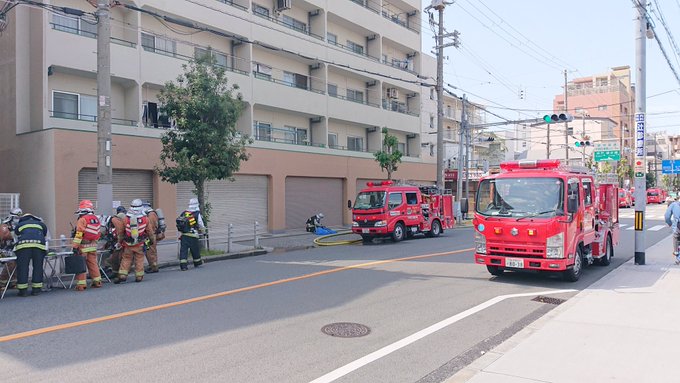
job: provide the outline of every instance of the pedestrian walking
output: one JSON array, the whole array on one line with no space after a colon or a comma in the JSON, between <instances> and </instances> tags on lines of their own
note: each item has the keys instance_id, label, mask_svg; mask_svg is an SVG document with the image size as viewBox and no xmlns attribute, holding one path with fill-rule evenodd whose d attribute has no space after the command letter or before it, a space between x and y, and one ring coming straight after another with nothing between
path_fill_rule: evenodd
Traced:
<instances>
[{"instance_id":1,"label":"pedestrian walking","mask_svg":"<svg viewBox=\"0 0 680 383\"><path fill-rule=\"evenodd\" d=\"M94 213L94 208L93 203L89 200L82 200L76 212L78 217L73 240L73 254L84 257L87 268L87 272L92 280L90 288L100 288L102 284L100 272L97 257L97 243L101 235L100 231L101 225L99 218ZM87 287L87 282L86 273L81 273L76 275L76 291L85 291Z\"/></svg>"},{"instance_id":2,"label":"pedestrian walking","mask_svg":"<svg viewBox=\"0 0 680 383\"><path fill-rule=\"evenodd\" d=\"M182 212L176 221L177 226L180 236L180 269L184 271L188 270L188 252L191 251L194 268L200 267L203 263L200 253L199 239L199 235L205 231L204 223L200 212L198 200L195 197L189 200L188 209Z\"/></svg>"},{"instance_id":3,"label":"pedestrian walking","mask_svg":"<svg viewBox=\"0 0 680 383\"><path fill-rule=\"evenodd\" d=\"M33 269L31 280L31 295L36 295L40 294L43 284L43 264L47 249L47 241L49 237L49 233L47 228L42 219L31 214L23 214L18 221L14 232L17 238L14 250L17 257L17 282L18 295L23 297L28 296L29 265L32 265Z\"/></svg>"}]
</instances>

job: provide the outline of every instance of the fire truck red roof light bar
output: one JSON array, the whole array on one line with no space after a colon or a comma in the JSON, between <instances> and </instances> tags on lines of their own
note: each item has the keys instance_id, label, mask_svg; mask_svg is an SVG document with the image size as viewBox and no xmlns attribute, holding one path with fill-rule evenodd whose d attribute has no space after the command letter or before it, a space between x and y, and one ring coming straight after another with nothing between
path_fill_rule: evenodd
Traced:
<instances>
[{"instance_id":1,"label":"fire truck red roof light bar","mask_svg":"<svg viewBox=\"0 0 680 383\"><path fill-rule=\"evenodd\" d=\"M504 162L500 164L500 168L507 171L517 170L524 169L557 169L560 165L560 160L521 160L519 161L514 161Z\"/></svg>"},{"instance_id":2,"label":"fire truck red roof light bar","mask_svg":"<svg viewBox=\"0 0 680 383\"><path fill-rule=\"evenodd\" d=\"M376 182L370 181L365 184L369 187L378 186L388 186L393 185L393 181L388 181Z\"/></svg>"}]
</instances>

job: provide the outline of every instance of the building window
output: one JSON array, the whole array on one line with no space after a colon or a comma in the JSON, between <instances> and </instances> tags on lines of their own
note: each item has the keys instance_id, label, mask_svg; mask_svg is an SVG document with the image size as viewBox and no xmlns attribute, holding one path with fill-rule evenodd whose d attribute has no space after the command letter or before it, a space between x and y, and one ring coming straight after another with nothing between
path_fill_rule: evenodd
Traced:
<instances>
[{"instance_id":1,"label":"building window","mask_svg":"<svg viewBox=\"0 0 680 383\"><path fill-rule=\"evenodd\" d=\"M404 155L406 155L406 147L405 143L398 143L397 148L398 151Z\"/></svg>"},{"instance_id":2,"label":"building window","mask_svg":"<svg viewBox=\"0 0 680 383\"><path fill-rule=\"evenodd\" d=\"M599 105L598 108L599 111L603 111L607 110L607 105Z\"/></svg>"},{"instance_id":3,"label":"building window","mask_svg":"<svg viewBox=\"0 0 680 383\"><path fill-rule=\"evenodd\" d=\"M205 49L196 47L194 56L198 59L211 55L215 60L215 64L220 67L227 68L228 61L227 59L227 55L214 51L211 49Z\"/></svg>"},{"instance_id":4,"label":"building window","mask_svg":"<svg viewBox=\"0 0 680 383\"><path fill-rule=\"evenodd\" d=\"M450 105L447 105L446 108L446 117L451 118L452 118L452 109Z\"/></svg>"},{"instance_id":5,"label":"building window","mask_svg":"<svg viewBox=\"0 0 680 383\"><path fill-rule=\"evenodd\" d=\"M307 25L301 21L298 20L286 15L284 15L282 19L282 23L287 26L293 29L303 33L307 33Z\"/></svg>"},{"instance_id":6,"label":"building window","mask_svg":"<svg viewBox=\"0 0 680 383\"><path fill-rule=\"evenodd\" d=\"M353 42L349 40L347 40L347 48L353 52L359 54L363 55L364 53L364 48L363 46Z\"/></svg>"},{"instance_id":7,"label":"building window","mask_svg":"<svg viewBox=\"0 0 680 383\"><path fill-rule=\"evenodd\" d=\"M307 144L307 129L300 128L288 126L284 126L284 138L285 142L293 144L303 145Z\"/></svg>"},{"instance_id":8,"label":"building window","mask_svg":"<svg viewBox=\"0 0 680 383\"><path fill-rule=\"evenodd\" d=\"M333 45L337 45L337 35L333 34L329 32L327 34L327 41L328 43Z\"/></svg>"},{"instance_id":9,"label":"building window","mask_svg":"<svg viewBox=\"0 0 680 383\"><path fill-rule=\"evenodd\" d=\"M53 28L56 30L77 34L88 37L96 38L97 34L97 23L89 23L81 19L77 18L73 18L56 14L52 15Z\"/></svg>"},{"instance_id":10,"label":"building window","mask_svg":"<svg viewBox=\"0 0 680 383\"><path fill-rule=\"evenodd\" d=\"M253 62L253 72L256 78L258 78L267 80L271 80L272 71L272 67L262 64Z\"/></svg>"},{"instance_id":11,"label":"building window","mask_svg":"<svg viewBox=\"0 0 680 383\"><path fill-rule=\"evenodd\" d=\"M284 81L287 85L298 88L303 89L308 89L307 82L307 76L302 75L290 72L284 71Z\"/></svg>"},{"instance_id":12,"label":"building window","mask_svg":"<svg viewBox=\"0 0 680 383\"><path fill-rule=\"evenodd\" d=\"M338 148L338 135L335 133L328 133L328 147L331 148Z\"/></svg>"},{"instance_id":13,"label":"building window","mask_svg":"<svg viewBox=\"0 0 680 383\"><path fill-rule=\"evenodd\" d=\"M253 4L253 12L254 14L268 18L269 18L269 9L265 7L261 6L257 4Z\"/></svg>"},{"instance_id":14,"label":"building window","mask_svg":"<svg viewBox=\"0 0 680 383\"><path fill-rule=\"evenodd\" d=\"M84 95L73 93L59 92L55 91L53 94L52 116L59 118L74 119L88 121L97 121L97 100L96 96Z\"/></svg>"},{"instance_id":15,"label":"building window","mask_svg":"<svg viewBox=\"0 0 680 383\"><path fill-rule=\"evenodd\" d=\"M267 141L271 141L272 139L272 129L271 124L267 123L257 122L256 120L255 124L256 130L255 132L257 141L258 140Z\"/></svg>"},{"instance_id":16,"label":"building window","mask_svg":"<svg viewBox=\"0 0 680 383\"><path fill-rule=\"evenodd\" d=\"M348 100L360 103L364 103L364 93L361 91L351 89L347 89L347 96L346 96Z\"/></svg>"},{"instance_id":17,"label":"building window","mask_svg":"<svg viewBox=\"0 0 680 383\"><path fill-rule=\"evenodd\" d=\"M337 89L338 91L337 85L328 83L328 92L329 96L336 97L337 97Z\"/></svg>"},{"instance_id":18,"label":"building window","mask_svg":"<svg viewBox=\"0 0 680 383\"><path fill-rule=\"evenodd\" d=\"M430 88L430 99L433 100L435 99L435 90L434 88Z\"/></svg>"},{"instance_id":19,"label":"building window","mask_svg":"<svg viewBox=\"0 0 680 383\"><path fill-rule=\"evenodd\" d=\"M142 47L147 51L165 55L173 57L176 55L176 42L169 39L156 36L146 33L142 32Z\"/></svg>"},{"instance_id":20,"label":"building window","mask_svg":"<svg viewBox=\"0 0 680 383\"><path fill-rule=\"evenodd\" d=\"M348 136L347 139L347 148L348 150L357 151L363 151L363 138L361 137L356 137Z\"/></svg>"},{"instance_id":21,"label":"building window","mask_svg":"<svg viewBox=\"0 0 680 383\"><path fill-rule=\"evenodd\" d=\"M434 129L435 127L435 117L432 115L430 115L430 120L429 124L431 129Z\"/></svg>"}]
</instances>

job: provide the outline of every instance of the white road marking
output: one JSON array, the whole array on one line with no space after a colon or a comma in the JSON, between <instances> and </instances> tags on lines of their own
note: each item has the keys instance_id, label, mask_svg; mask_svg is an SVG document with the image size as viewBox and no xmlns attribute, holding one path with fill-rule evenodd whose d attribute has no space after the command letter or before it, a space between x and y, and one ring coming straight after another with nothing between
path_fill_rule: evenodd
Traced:
<instances>
[{"instance_id":1,"label":"white road marking","mask_svg":"<svg viewBox=\"0 0 680 383\"><path fill-rule=\"evenodd\" d=\"M567 289L563 290L556 290L528 293L504 295L498 296L460 313L439 322L365 356L354 361L331 372L311 381L310 383L330 383L372 362L390 354L423 338L433 333L507 299L522 297L573 292L578 291L573 289Z\"/></svg>"},{"instance_id":2,"label":"white road marking","mask_svg":"<svg viewBox=\"0 0 680 383\"><path fill-rule=\"evenodd\" d=\"M628 224L621 224L620 223L619 228L623 228L629 226Z\"/></svg>"},{"instance_id":3,"label":"white road marking","mask_svg":"<svg viewBox=\"0 0 680 383\"><path fill-rule=\"evenodd\" d=\"M631 226L626 229L627 230L631 231L635 229L634 226Z\"/></svg>"},{"instance_id":4,"label":"white road marking","mask_svg":"<svg viewBox=\"0 0 680 383\"><path fill-rule=\"evenodd\" d=\"M664 228L665 227L667 226L665 225L657 225L655 226L654 226L648 229L650 231L658 231Z\"/></svg>"}]
</instances>

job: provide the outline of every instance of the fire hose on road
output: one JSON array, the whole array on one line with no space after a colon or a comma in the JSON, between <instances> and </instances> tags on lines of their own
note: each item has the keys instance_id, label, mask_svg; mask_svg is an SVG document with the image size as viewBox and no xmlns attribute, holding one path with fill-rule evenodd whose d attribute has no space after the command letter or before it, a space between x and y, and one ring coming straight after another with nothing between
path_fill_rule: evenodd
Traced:
<instances>
[{"instance_id":1,"label":"fire hose on road","mask_svg":"<svg viewBox=\"0 0 680 383\"><path fill-rule=\"evenodd\" d=\"M314 244L318 246L330 246L345 245L349 245L362 242L362 239L351 239L328 241L327 239L335 237L351 235L356 236L356 234L354 234L350 231L343 231L337 233L321 236L313 240Z\"/></svg>"}]
</instances>

